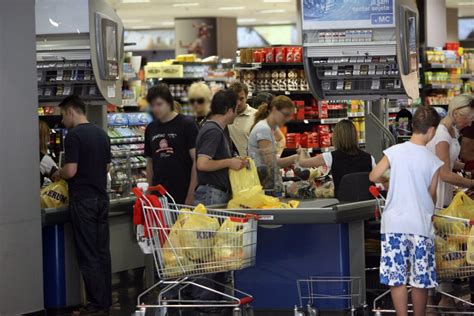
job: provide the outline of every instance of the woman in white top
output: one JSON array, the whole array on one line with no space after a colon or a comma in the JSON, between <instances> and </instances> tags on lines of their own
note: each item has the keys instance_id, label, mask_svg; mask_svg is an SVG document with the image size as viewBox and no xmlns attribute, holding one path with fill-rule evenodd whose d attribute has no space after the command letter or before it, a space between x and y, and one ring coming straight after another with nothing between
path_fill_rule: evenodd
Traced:
<instances>
[{"instance_id":1,"label":"woman in white top","mask_svg":"<svg viewBox=\"0 0 474 316\"><path fill-rule=\"evenodd\" d=\"M290 120L295 110L295 106L291 99L286 96L278 96L272 99L271 104L263 103L255 114L255 124L249 136L248 153L251 158L255 160L260 180L264 189L269 191L273 190L276 193L282 192L282 182L280 172L280 168L288 167L296 162L297 155L293 155L288 157L280 157L278 151L278 144L275 135L276 130Z\"/></svg>"},{"instance_id":2,"label":"woman in white top","mask_svg":"<svg viewBox=\"0 0 474 316\"><path fill-rule=\"evenodd\" d=\"M460 147L458 139L460 130L471 125L474 115L474 98L470 95L458 95L449 103L448 114L441 122L437 129L435 136L427 145L430 150L437 155L440 160L444 163L440 170L440 180L438 183L436 208L443 208L449 205L453 197L453 187L454 185L466 188L474 187L474 180L463 178L452 170L463 170L464 164L459 161Z\"/></svg>"}]
</instances>

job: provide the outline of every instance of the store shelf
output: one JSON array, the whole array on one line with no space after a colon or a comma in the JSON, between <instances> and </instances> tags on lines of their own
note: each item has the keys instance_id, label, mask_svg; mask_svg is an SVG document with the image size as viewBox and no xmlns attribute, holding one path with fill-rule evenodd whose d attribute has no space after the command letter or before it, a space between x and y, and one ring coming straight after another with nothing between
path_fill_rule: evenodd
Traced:
<instances>
[{"instance_id":1,"label":"store shelf","mask_svg":"<svg viewBox=\"0 0 474 316\"><path fill-rule=\"evenodd\" d=\"M275 90L260 90L255 92L254 93L253 91L252 96L255 96L259 94L257 93L270 93L274 95L312 95L312 93L311 92L307 90L297 91L285 90L287 91Z\"/></svg>"},{"instance_id":2,"label":"store shelf","mask_svg":"<svg viewBox=\"0 0 474 316\"><path fill-rule=\"evenodd\" d=\"M460 77L462 79L474 81L474 74L461 74Z\"/></svg>"},{"instance_id":3,"label":"store shelf","mask_svg":"<svg viewBox=\"0 0 474 316\"><path fill-rule=\"evenodd\" d=\"M74 84L79 85L96 84L96 81L94 80L53 80L49 81L38 81L38 85L41 86L59 85L61 84L65 85Z\"/></svg>"},{"instance_id":4,"label":"store shelf","mask_svg":"<svg viewBox=\"0 0 474 316\"><path fill-rule=\"evenodd\" d=\"M460 68L463 66L460 64L452 64L436 63L432 63L430 64L426 64L426 68L429 69L453 69Z\"/></svg>"},{"instance_id":5,"label":"store shelf","mask_svg":"<svg viewBox=\"0 0 474 316\"><path fill-rule=\"evenodd\" d=\"M130 156L130 157L137 156L143 156L144 154L144 150L131 150L129 151L113 150L111 151L112 155L112 158L122 158Z\"/></svg>"},{"instance_id":6,"label":"store shelf","mask_svg":"<svg viewBox=\"0 0 474 316\"><path fill-rule=\"evenodd\" d=\"M325 147L321 148L319 147L316 147L312 148L301 148L308 151L308 153L317 153L330 152L335 150L335 148L333 147ZM298 148L285 148L284 151L287 154L297 153Z\"/></svg>"},{"instance_id":7,"label":"store shelf","mask_svg":"<svg viewBox=\"0 0 474 316\"><path fill-rule=\"evenodd\" d=\"M111 144L127 144L140 142L144 142L144 137L124 137L122 138L111 138Z\"/></svg>"},{"instance_id":8,"label":"store shelf","mask_svg":"<svg viewBox=\"0 0 474 316\"><path fill-rule=\"evenodd\" d=\"M427 84L424 86L428 89L438 90L449 89L454 89L461 88L462 84L444 83L446 84Z\"/></svg>"},{"instance_id":9,"label":"store shelf","mask_svg":"<svg viewBox=\"0 0 474 316\"><path fill-rule=\"evenodd\" d=\"M38 96L38 100L40 103L51 102L61 102L62 100L71 95L63 95L59 96ZM102 96L98 96L80 95L81 99L86 102L91 101L103 101L105 102L104 98Z\"/></svg>"},{"instance_id":10,"label":"store shelf","mask_svg":"<svg viewBox=\"0 0 474 316\"><path fill-rule=\"evenodd\" d=\"M364 117L364 113L363 112L360 112L356 113L348 113L348 117L338 118L333 118L317 119L313 119L293 120L286 123L288 124L336 124L343 120L354 118Z\"/></svg>"}]
</instances>

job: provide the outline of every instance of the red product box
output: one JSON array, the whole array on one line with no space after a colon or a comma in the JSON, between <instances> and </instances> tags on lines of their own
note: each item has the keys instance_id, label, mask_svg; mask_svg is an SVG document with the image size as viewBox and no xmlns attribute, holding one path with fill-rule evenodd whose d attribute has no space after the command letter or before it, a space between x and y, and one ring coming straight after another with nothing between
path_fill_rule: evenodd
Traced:
<instances>
[{"instance_id":1,"label":"red product box","mask_svg":"<svg viewBox=\"0 0 474 316\"><path fill-rule=\"evenodd\" d=\"M286 138L286 147L289 148L297 148L299 145L301 141L301 134L297 133L287 133Z\"/></svg>"},{"instance_id":2,"label":"red product box","mask_svg":"<svg viewBox=\"0 0 474 316\"><path fill-rule=\"evenodd\" d=\"M258 49L260 50L255 50L253 53L253 62L260 63L264 62L265 60L265 51Z\"/></svg>"},{"instance_id":3,"label":"red product box","mask_svg":"<svg viewBox=\"0 0 474 316\"><path fill-rule=\"evenodd\" d=\"M274 63L275 61L275 55L274 48L270 47L266 47L268 48L265 48L265 54L266 54L265 58L265 62L268 63Z\"/></svg>"},{"instance_id":4,"label":"red product box","mask_svg":"<svg viewBox=\"0 0 474 316\"><path fill-rule=\"evenodd\" d=\"M293 50L293 62L298 63L302 62L302 47L294 47Z\"/></svg>"},{"instance_id":5,"label":"red product box","mask_svg":"<svg viewBox=\"0 0 474 316\"><path fill-rule=\"evenodd\" d=\"M330 147L331 145L331 136L329 135L320 135L319 140L319 147L324 148Z\"/></svg>"},{"instance_id":6,"label":"red product box","mask_svg":"<svg viewBox=\"0 0 474 316\"><path fill-rule=\"evenodd\" d=\"M305 118L305 112L304 108L298 108L297 110L296 119L299 120L304 120Z\"/></svg>"},{"instance_id":7,"label":"red product box","mask_svg":"<svg viewBox=\"0 0 474 316\"><path fill-rule=\"evenodd\" d=\"M321 112L319 113L319 117L322 119L328 118L328 113L329 107L327 103L326 102L322 102L321 105Z\"/></svg>"},{"instance_id":8,"label":"red product box","mask_svg":"<svg viewBox=\"0 0 474 316\"><path fill-rule=\"evenodd\" d=\"M319 125L318 128L318 132L321 138L323 136L329 135L331 131L330 132L330 128L329 125Z\"/></svg>"},{"instance_id":9,"label":"red product box","mask_svg":"<svg viewBox=\"0 0 474 316\"><path fill-rule=\"evenodd\" d=\"M306 132L301 135L300 146L303 148L309 148L309 144L308 146L309 140L309 135L307 134L310 134Z\"/></svg>"},{"instance_id":10,"label":"red product box","mask_svg":"<svg viewBox=\"0 0 474 316\"><path fill-rule=\"evenodd\" d=\"M286 47L286 61L287 63L291 63L294 62L293 53L293 47Z\"/></svg>"},{"instance_id":11,"label":"red product box","mask_svg":"<svg viewBox=\"0 0 474 316\"><path fill-rule=\"evenodd\" d=\"M286 47L277 47L274 49L275 57L275 62L278 63L285 63L286 61L287 54Z\"/></svg>"}]
</instances>

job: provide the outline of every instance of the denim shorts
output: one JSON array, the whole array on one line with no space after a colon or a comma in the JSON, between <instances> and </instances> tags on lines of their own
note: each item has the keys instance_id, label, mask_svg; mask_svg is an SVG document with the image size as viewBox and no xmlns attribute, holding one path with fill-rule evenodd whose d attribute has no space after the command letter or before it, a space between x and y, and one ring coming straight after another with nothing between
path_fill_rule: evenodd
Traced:
<instances>
[{"instance_id":1,"label":"denim shorts","mask_svg":"<svg viewBox=\"0 0 474 316\"><path fill-rule=\"evenodd\" d=\"M227 204L230 199L230 193L222 191L218 189L211 186L205 185L199 185L194 194L194 201L195 205L202 203L206 206Z\"/></svg>"},{"instance_id":2,"label":"denim shorts","mask_svg":"<svg viewBox=\"0 0 474 316\"><path fill-rule=\"evenodd\" d=\"M380 283L391 286L410 285L417 288L432 288L437 286L435 255L434 238L410 234L391 233L381 234L381 251L380 274Z\"/></svg>"}]
</instances>

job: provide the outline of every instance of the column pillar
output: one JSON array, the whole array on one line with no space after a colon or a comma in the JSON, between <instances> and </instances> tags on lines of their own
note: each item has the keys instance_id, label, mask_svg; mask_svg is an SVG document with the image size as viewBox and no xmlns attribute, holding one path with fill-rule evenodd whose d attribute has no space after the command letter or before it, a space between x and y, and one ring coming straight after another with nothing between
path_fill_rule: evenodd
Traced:
<instances>
[{"instance_id":1,"label":"column pillar","mask_svg":"<svg viewBox=\"0 0 474 316\"><path fill-rule=\"evenodd\" d=\"M38 107L36 75L35 8L35 0L1 0L0 5L0 37L2 41L0 48L0 145L2 149L0 159L0 315L16 315L43 310L43 282L41 221L39 191L40 187L39 172Z\"/></svg>"}]
</instances>

